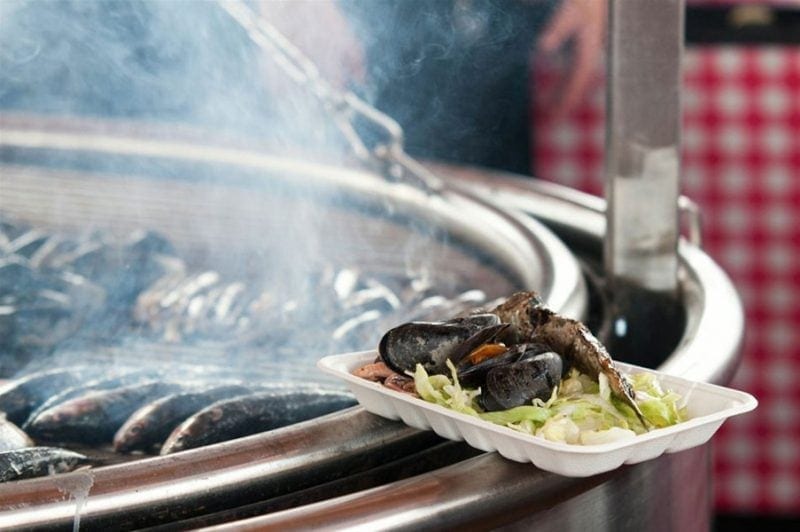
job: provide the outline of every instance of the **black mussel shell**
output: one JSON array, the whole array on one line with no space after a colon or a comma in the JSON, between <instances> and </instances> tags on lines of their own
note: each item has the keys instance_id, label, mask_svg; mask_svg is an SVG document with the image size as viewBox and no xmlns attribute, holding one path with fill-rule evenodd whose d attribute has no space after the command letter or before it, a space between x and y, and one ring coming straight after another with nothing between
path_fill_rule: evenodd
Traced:
<instances>
[{"instance_id":1,"label":"black mussel shell","mask_svg":"<svg viewBox=\"0 0 800 532\"><path fill-rule=\"evenodd\" d=\"M501 342L500 338L511 325L509 324L499 324L484 328L479 330L458 346L450 356L451 361L457 365L464 365L468 363L465 357L481 346L488 343L496 343Z\"/></svg>"},{"instance_id":2,"label":"black mussel shell","mask_svg":"<svg viewBox=\"0 0 800 532\"><path fill-rule=\"evenodd\" d=\"M475 333L482 331L489 328L504 325L505 327L497 332L491 339L492 342L501 342L507 345L513 345L523 343L524 339L520 331L515 325L508 323L503 323L496 314L487 313L483 314L475 314L450 320L444 323L466 326L472 328Z\"/></svg>"},{"instance_id":3,"label":"black mussel shell","mask_svg":"<svg viewBox=\"0 0 800 532\"><path fill-rule=\"evenodd\" d=\"M506 353L485 360L477 364L470 366L462 366L459 370L457 375L462 386L472 388L483 387L486 381L486 376L489 371L496 367L536 356L542 353L551 351L550 347L544 344L538 343L528 343L526 344L519 344L511 346Z\"/></svg>"},{"instance_id":4,"label":"black mussel shell","mask_svg":"<svg viewBox=\"0 0 800 532\"><path fill-rule=\"evenodd\" d=\"M551 352L558 355L561 361L561 378L566 376L571 366L568 360L560 356L549 344L538 342L531 342L533 343L521 344L521 348L522 352L518 360L523 360L537 356L543 353Z\"/></svg>"},{"instance_id":5,"label":"black mussel shell","mask_svg":"<svg viewBox=\"0 0 800 532\"><path fill-rule=\"evenodd\" d=\"M498 366L515 362L520 353L510 350L502 354L485 360L477 364L458 370L457 375L461 386L469 388L476 388L484 386L487 373L493 368Z\"/></svg>"},{"instance_id":6,"label":"black mussel shell","mask_svg":"<svg viewBox=\"0 0 800 532\"><path fill-rule=\"evenodd\" d=\"M469 328L474 332L490 327L498 325L502 322L496 314L484 313L486 314L474 314L462 317L451 319L445 322L445 324L463 326Z\"/></svg>"},{"instance_id":7,"label":"black mussel shell","mask_svg":"<svg viewBox=\"0 0 800 532\"><path fill-rule=\"evenodd\" d=\"M10 253L30 258L46 241L50 235L34 228L18 236L8 244L8 250Z\"/></svg>"},{"instance_id":8,"label":"black mussel shell","mask_svg":"<svg viewBox=\"0 0 800 532\"><path fill-rule=\"evenodd\" d=\"M554 352L547 352L506 364L500 364L488 371L480 398L483 407L488 411L503 410L531 403L533 399L549 400L554 388L560 383L563 367L562 358Z\"/></svg>"},{"instance_id":9,"label":"black mussel shell","mask_svg":"<svg viewBox=\"0 0 800 532\"><path fill-rule=\"evenodd\" d=\"M408 371L414 371L417 364L421 364L429 374L441 374L447 372L446 360L452 356L459 346L474 334L472 328L460 325L437 322L410 322L391 329L382 338L379 344L379 352L382 359L387 365L395 371L402 374Z\"/></svg>"}]
</instances>

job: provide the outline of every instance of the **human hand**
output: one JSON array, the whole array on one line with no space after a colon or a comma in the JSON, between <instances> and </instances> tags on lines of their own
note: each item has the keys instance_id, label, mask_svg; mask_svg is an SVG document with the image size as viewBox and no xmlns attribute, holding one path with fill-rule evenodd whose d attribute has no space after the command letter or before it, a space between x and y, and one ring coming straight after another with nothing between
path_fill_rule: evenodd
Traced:
<instances>
[{"instance_id":1,"label":"human hand","mask_svg":"<svg viewBox=\"0 0 800 532\"><path fill-rule=\"evenodd\" d=\"M322 77L338 88L344 89L352 82L363 83L365 79L365 59L363 47L357 38L349 22L333 0L317 0L269 1L261 0L259 9L266 19L317 66Z\"/></svg>"},{"instance_id":2,"label":"human hand","mask_svg":"<svg viewBox=\"0 0 800 532\"><path fill-rule=\"evenodd\" d=\"M607 17L607 0L563 0L551 20L537 44L538 50L547 53L554 53L568 42L573 42L572 50L571 67L563 87L559 90L560 96L555 107L554 114L556 118L565 116L575 109L585 95L591 81L597 63L603 52Z\"/></svg>"}]
</instances>

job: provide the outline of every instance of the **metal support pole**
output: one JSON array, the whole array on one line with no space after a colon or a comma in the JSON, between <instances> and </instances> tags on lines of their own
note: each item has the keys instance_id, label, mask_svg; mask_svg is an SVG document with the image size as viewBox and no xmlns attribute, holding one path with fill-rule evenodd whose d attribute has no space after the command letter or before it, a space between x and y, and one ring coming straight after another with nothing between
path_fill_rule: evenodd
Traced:
<instances>
[{"instance_id":1,"label":"metal support pole","mask_svg":"<svg viewBox=\"0 0 800 532\"><path fill-rule=\"evenodd\" d=\"M611 284L630 284L661 292L677 294L677 247L679 228L677 203L679 194L681 113L680 109L681 61L683 48L684 0L610 0L608 50L606 156L607 227L605 245L605 267Z\"/></svg>"}]
</instances>

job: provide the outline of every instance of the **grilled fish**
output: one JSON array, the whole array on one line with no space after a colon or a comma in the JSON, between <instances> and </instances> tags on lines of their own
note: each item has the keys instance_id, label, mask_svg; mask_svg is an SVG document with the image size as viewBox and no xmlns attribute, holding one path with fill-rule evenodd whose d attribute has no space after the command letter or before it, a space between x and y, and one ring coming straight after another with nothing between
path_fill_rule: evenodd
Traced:
<instances>
[{"instance_id":1,"label":"grilled fish","mask_svg":"<svg viewBox=\"0 0 800 532\"><path fill-rule=\"evenodd\" d=\"M25 421L31 412L51 396L54 390L59 390L76 385L87 378L87 373L93 373L90 368L78 368L66 369L60 368L58 369L41 371L13 380L0 388L0 411L5 412L7 419L16 424L20 424Z\"/></svg>"},{"instance_id":2,"label":"grilled fish","mask_svg":"<svg viewBox=\"0 0 800 532\"><path fill-rule=\"evenodd\" d=\"M109 375L93 380L85 381L73 386L58 390L52 390L53 395L32 411L26 420L21 426L23 430L27 430L31 422L43 412L76 397L84 396L92 392L98 391L111 390L148 381L156 380L159 375L157 371L147 369L143 370L128 370L124 369L116 372L112 371Z\"/></svg>"},{"instance_id":3,"label":"grilled fish","mask_svg":"<svg viewBox=\"0 0 800 532\"><path fill-rule=\"evenodd\" d=\"M119 428L131 414L143 405L156 399L181 390L181 386L174 383L159 381L150 381L143 383L135 384L112 390L96 391L66 401L42 412L27 425L27 433L38 440L53 442L98 443L109 443Z\"/></svg>"},{"instance_id":4,"label":"grilled fish","mask_svg":"<svg viewBox=\"0 0 800 532\"><path fill-rule=\"evenodd\" d=\"M215 402L231 397L244 395L252 391L247 387L240 385L225 385L197 392L189 392L173 394L163 397L145 405L132 414L117 432L114 438L114 449L118 452L130 452L136 450L147 450L163 443L176 426L193 414Z\"/></svg>"},{"instance_id":5,"label":"grilled fish","mask_svg":"<svg viewBox=\"0 0 800 532\"><path fill-rule=\"evenodd\" d=\"M350 394L336 391L325 391L264 392L220 401L209 406L189 418L174 430L161 448L162 455L211 444L270 430L316 417L354 405L356 402Z\"/></svg>"}]
</instances>

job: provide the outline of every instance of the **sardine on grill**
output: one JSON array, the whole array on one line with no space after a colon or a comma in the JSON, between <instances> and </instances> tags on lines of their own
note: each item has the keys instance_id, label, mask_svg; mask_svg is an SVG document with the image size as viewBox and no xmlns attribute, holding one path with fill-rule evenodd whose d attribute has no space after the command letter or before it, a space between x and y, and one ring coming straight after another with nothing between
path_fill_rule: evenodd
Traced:
<instances>
[{"instance_id":1,"label":"sardine on grill","mask_svg":"<svg viewBox=\"0 0 800 532\"><path fill-rule=\"evenodd\" d=\"M0 387L0 411L5 412L7 418L16 424L24 422L33 410L51 397L53 391L74 386L89 375L93 375L97 372L89 367L76 368L61 368L36 372L14 380Z\"/></svg>"},{"instance_id":2,"label":"sardine on grill","mask_svg":"<svg viewBox=\"0 0 800 532\"><path fill-rule=\"evenodd\" d=\"M192 416L174 430L161 448L162 455L207 445L274 429L303 421L346 408L357 404L352 395L337 391L320 391L312 391L265 392L223 400L211 405Z\"/></svg>"},{"instance_id":3,"label":"sardine on grill","mask_svg":"<svg viewBox=\"0 0 800 532\"><path fill-rule=\"evenodd\" d=\"M9 242L7 248L7 253L23 256L29 259L47 240L50 234L38 229L31 229L18 236Z\"/></svg>"},{"instance_id":4,"label":"sardine on grill","mask_svg":"<svg viewBox=\"0 0 800 532\"><path fill-rule=\"evenodd\" d=\"M203 391L177 393L163 397L143 406L131 415L117 432L113 442L115 452L129 452L137 450L145 451L162 444L174 429L178 425L193 414L220 400L250 393L251 389L246 386L233 384L214 387Z\"/></svg>"},{"instance_id":5,"label":"sardine on grill","mask_svg":"<svg viewBox=\"0 0 800 532\"><path fill-rule=\"evenodd\" d=\"M82 382L76 385L60 389L54 388L52 396L35 409L21 426L26 431L30 424L43 412L74 398L87 395L93 392L115 389L158 379L162 376L158 371L151 369L141 369L135 370L123 368L118 369L112 368L102 377Z\"/></svg>"},{"instance_id":6,"label":"sardine on grill","mask_svg":"<svg viewBox=\"0 0 800 532\"><path fill-rule=\"evenodd\" d=\"M182 387L175 383L159 381L151 381L143 383L135 384L111 390L95 391L66 401L40 413L26 425L28 434L40 441L85 443L89 444L110 442L119 428L131 414L144 404L158 398L179 391Z\"/></svg>"}]
</instances>

